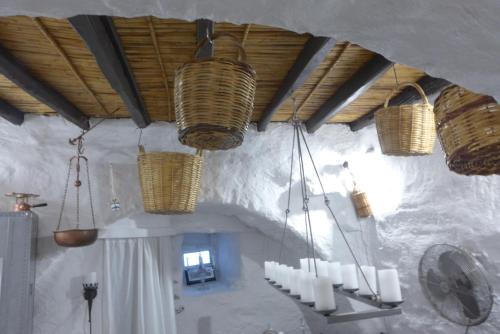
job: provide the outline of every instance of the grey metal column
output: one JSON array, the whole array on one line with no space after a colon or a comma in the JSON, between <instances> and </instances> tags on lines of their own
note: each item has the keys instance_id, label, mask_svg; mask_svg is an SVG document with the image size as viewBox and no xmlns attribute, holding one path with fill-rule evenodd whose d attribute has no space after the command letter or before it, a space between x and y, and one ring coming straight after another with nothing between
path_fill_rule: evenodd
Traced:
<instances>
[{"instance_id":1,"label":"grey metal column","mask_svg":"<svg viewBox=\"0 0 500 334\"><path fill-rule=\"evenodd\" d=\"M0 258L2 258L1 288L0 291L0 333L5 334L31 334L33 325L33 310L34 296L35 268L36 243L37 225L37 216L31 212L19 212L17 213L0 213Z\"/></svg>"}]
</instances>

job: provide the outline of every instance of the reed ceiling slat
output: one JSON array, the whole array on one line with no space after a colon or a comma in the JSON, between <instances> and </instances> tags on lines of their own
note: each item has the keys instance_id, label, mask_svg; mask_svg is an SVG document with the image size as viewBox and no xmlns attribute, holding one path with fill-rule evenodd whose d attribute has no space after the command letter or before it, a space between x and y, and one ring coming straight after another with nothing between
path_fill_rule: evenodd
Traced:
<instances>
[{"instance_id":1,"label":"reed ceiling slat","mask_svg":"<svg viewBox=\"0 0 500 334\"><path fill-rule=\"evenodd\" d=\"M87 115L98 117L129 117L126 107L120 97L111 87L85 44L66 19L40 18L40 21L65 54L84 83L88 86L88 91L82 84L54 46L40 30L30 17L0 17L0 43L6 48L36 76L53 87ZM192 59L196 46L196 23L187 21L149 17L124 18L114 17L113 21L147 109L153 120L175 121L173 101L174 74L177 67ZM296 33L277 28L258 25L237 25L223 22L215 24L215 32L227 32L236 36L240 41L244 41L249 63L257 71L257 88L252 121L258 121L266 107L274 96L310 35ZM303 103L299 117L304 120L309 118L332 94L372 57L373 53L357 45L350 45L346 48L346 42L340 42L333 48L325 59L299 89L294 94L298 107ZM359 118L383 102L386 96L395 85L394 75L391 69L359 98L328 122L350 122ZM0 76L0 97L21 110L32 113L54 114L53 110L33 98L4 77ZM423 76L424 72L402 65L396 65L399 82L409 81L414 82ZM237 54L236 48L227 41L217 41L215 45L215 56L236 58ZM288 99L273 117L272 121L286 121L292 116L292 100ZM92 92L106 111L106 113L89 93ZM120 109L113 116L106 115L116 109ZM153 39L156 35L156 46Z\"/></svg>"}]
</instances>

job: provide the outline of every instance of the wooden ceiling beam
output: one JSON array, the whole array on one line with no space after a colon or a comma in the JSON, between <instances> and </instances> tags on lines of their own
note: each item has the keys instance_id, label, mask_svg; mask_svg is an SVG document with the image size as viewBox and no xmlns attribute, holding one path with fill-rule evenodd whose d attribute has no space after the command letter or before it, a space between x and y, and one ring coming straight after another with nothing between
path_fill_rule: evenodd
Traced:
<instances>
[{"instance_id":1,"label":"wooden ceiling beam","mask_svg":"<svg viewBox=\"0 0 500 334\"><path fill-rule=\"evenodd\" d=\"M392 62L377 54L369 61L341 86L334 93L305 123L307 131L311 133L315 132L319 127L325 123L331 118L342 111L346 107L365 92L392 66Z\"/></svg>"},{"instance_id":2,"label":"wooden ceiling beam","mask_svg":"<svg viewBox=\"0 0 500 334\"><path fill-rule=\"evenodd\" d=\"M306 80L314 71L335 45L335 40L325 37L314 37L314 36L308 39L293 65L288 72L283 82L270 102L264 111L258 123L258 131L265 131L272 118L282 104L288 98L292 95L295 90L302 86Z\"/></svg>"},{"instance_id":3,"label":"wooden ceiling beam","mask_svg":"<svg viewBox=\"0 0 500 334\"><path fill-rule=\"evenodd\" d=\"M425 76L418 80L417 82L423 89L427 96L439 93L443 89L451 83L446 80L425 75ZM390 100L389 105L394 106L405 104L411 104L421 100L421 98L417 91L413 88L407 87L400 92L400 93ZM355 121L348 123L353 132L357 131L369 125L374 123L374 116L376 111L384 106L381 104L374 108L368 113Z\"/></svg>"},{"instance_id":4,"label":"wooden ceiling beam","mask_svg":"<svg viewBox=\"0 0 500 334\"><path fill-rule=\"evenodd\" d=\"M89 129L89 117L82 112L61 94L49 85L39 80L30 73L28 69L14 58L7 50L0 46L0 73L35 98L53 109L66 119L83 129Z\"/></svg>"},{"instance_id":5,"label":"wooden ceiling beam","mask_svg":"<svg viewBox=\"0 0 500 334\"><path fill-rule=\"evenodd\" d=\"M197 43L199 44L208 36L212 36L214 32L214 22L210 20L206 19L197 19L196 22L196 29ZM202 59L209 58L213 56L213 43L208 43L198 52L197 59Z\"/></svg>"},{"instance_id":6,"label":"wooden ceiling beam","mask_svg":"<svg viewBox=\"0 0 500 334\"><path fill-rule=\"evenodd\" d=\"M97 63L113 89L120 95L126 106L133 120L139 128L146 128L151 122L150 117L147 111L134 78L133 73L121 44L120 39L116 31L111 17L92 15L78 15L68 19L70 23L79 34L86 44L88 48L94 56Z\"/></svg>"},{"instance_id":7,"label":"wooden ceiling beam","mask_svg":"<svg viewBox=\"0 0 500 334\"><path fill-rule=\"evenodd\" d=\"M0 99L0 116L2 117L13 124L17 125L21 125L24 121L24 112L23 112L5 101Z\"/></svg>"}]
</instances>

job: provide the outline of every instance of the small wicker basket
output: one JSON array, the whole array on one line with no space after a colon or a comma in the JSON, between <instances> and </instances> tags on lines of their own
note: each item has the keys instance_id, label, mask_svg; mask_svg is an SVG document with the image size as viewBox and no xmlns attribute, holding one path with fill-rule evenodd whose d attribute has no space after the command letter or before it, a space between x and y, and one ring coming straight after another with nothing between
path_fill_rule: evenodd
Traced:
<instances>
[{"instance_id":1,"label":"small wicker basket","mask_svg":"<svg viewBox=\"0 0 500 334\"><path fill-rule=\"evenodd\" d=\"M355 188L351 194L351 197L355 207L358 217L363 218L369 217L372 216L372 210L367 197L366 193L359 190Z\"/></svg>"},{"instance_id":2,"label":"small wicker basket","mask_svg":"<svg viewBox=\"0 0 500 334\"><path fill-rule=\"evenodd\" d=\"M246 63L246 53L236 37L226 33L213 34L212 41L221 38L227 38L238 48L241 61L223 58L194 59L178 68L175 73L175 105L176 121L180 143L199 149L214 150L221 150L230 149L241 145L249 124L254 106L254 99L256 87L256 74L253 68ZM206 39L198 47L195 57L199 50L210 40Z\"/></svg>"},{"instance_id":3,"label":"small wicker basket","mask_svg":"<svg viewBox=\"0 0 500 334\"><path fill-rule=\"evenodd\" d=\"M195 209L200 187L200 182L203 160L201 151L198 151L196 155L168 152L145 152L144 147L140 145L138 159L138 166L145 212L157 214L180 214L193 213Z\"/></svg>"},{"instance_id":4,"label":"small wicker basket","mask_svg":"<svg viewBox=\"0 0 500 334\"><path fill-rule=\"evenodd\" d=\"M446 154L447 166L454 172L465 175L487 175L500 174L500 106L492 97L474 93L458 86L454 85L444 89L436 101L436 126L442 147Z\"/></svg>"},{"instance_id":5,"label":"small wicker basket","mask_svg":"<svg viewBox=\"0 0 500 334\"><path fill-rule=\"evenodd\" d=\"M387 155L406 156L427 155L432 154L436 137L435 120L432 106L429 102L422 88L417 83L406 83L397 86L389 95L386 99L384 106L375 113L376 126L380 144L383 153ZM409 105L389 106L390 99L402 88L410 86L416 89L421 96L423 103Z\"/></svg>"}]
</instances>

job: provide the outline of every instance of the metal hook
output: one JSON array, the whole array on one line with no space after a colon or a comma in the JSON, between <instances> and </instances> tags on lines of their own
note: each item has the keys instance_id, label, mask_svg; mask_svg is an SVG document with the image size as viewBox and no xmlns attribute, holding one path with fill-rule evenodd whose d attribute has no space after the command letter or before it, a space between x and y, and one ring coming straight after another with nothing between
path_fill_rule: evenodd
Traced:
<instances>
[{"instance_id":1,"label":"metal hook","mask_svg":"<svg viewBox=\"0 0 500 334\"><path fill-rule=\"evenodd\" d=\"M213 41L210 35L212 35L209 32L209 28L207 25L206 30L206 38L208 41L208 43L213 44Z\"/></svg>"}]
</instances>

